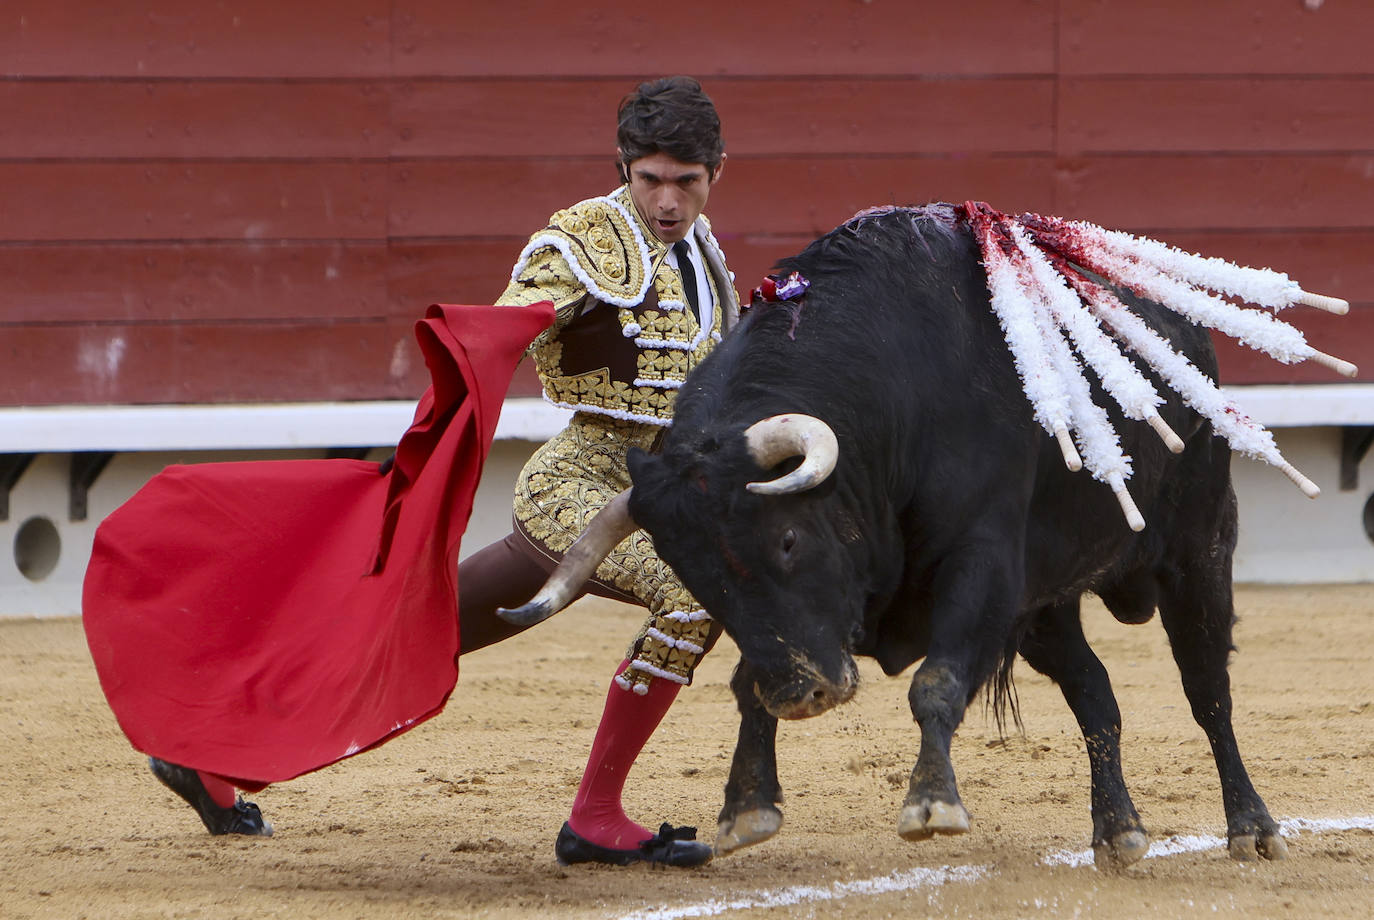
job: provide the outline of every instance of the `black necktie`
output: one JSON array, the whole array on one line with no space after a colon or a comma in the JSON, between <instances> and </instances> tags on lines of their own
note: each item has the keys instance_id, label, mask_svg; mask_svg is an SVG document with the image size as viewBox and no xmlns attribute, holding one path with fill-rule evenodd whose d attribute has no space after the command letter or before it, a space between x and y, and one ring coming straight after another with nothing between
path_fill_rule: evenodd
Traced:
<instances>
[{"instance_id":1,"label":"black necktie","mask_svg":"<svg viewBox=\"0 0 1374 920\"><path fill-rule=\"evenodd\" d=\"M694 264L691 258L689 246L685 239L673 244L672 248L676 257L686 298L694 313L700 317L696 274Z\"/></svg>"}]
</instances>

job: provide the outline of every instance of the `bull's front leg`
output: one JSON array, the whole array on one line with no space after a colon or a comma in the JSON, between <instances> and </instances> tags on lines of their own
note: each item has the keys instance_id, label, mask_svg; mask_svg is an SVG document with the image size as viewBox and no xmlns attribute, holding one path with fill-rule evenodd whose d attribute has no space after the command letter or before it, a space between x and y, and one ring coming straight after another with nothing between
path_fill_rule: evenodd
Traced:
<instances>
[{"instance_id":1,"label":"bull's front leg","mask_svg":"<svg viewBox=\"0 0 1374 920\"><path fill-rule=\"evenodd\" d=\"M720 814L715 848L719 856L767 840L777 833L782 823L782 814L778 806L783 800L777 775L776 756L777 720L764 709L755 691L755 676L747 663L742 658L734 672L731 685L741 716L739 735L725 792L725 804Z\"/></svg>"},{"instance_id":2,"label":"bull's front leg","mask_svg":"<svg viewBox=\"0 0 1374 920\"><path fill-rule=\"evenodd\" d=\"M935 834L958 834L970 830L970 816L960 798L950 754L951 741L971 699L996 669L1004 652L1019 592L1020 574L1017 552L985 547L943 565L936 577L936 599L932 607L932 640L925 660L914 675L909 692L910 707L921 733L920 748L898 824L898 834L906 840L924 840Z\"/></svg>"},{"instance_id":3,"label":"bull's front leg","mask_svg":"<svg viewBox=\"0 0 1374 920\"><path fill-rule=\"evenodd\" d=\"M914 675L909 693L910 707L921 729L921 744L898 825L898 835L907 840L927 839L936 833L949 834L965 833L970 828L970 817L960 798L949 752L953 734L966 707L966 683L947 665L933 662L929 657Z\"/></svg>"}]
</instances>

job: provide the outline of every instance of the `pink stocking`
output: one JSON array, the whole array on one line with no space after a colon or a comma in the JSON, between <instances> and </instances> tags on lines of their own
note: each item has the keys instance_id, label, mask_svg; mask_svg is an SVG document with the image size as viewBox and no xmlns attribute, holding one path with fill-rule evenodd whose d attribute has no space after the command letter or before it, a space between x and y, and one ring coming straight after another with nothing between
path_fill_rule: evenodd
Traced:
<instances>
[{"instance_id":1,"label":"pink stocking","mask_svg":"<svg viewBox=\"0 0 1374 920\"><path fill-rule=\"evenodd\" d=\"M197 771L198 775L215 804L222 808L231 808L235 804L237 796L235 787L225 780L213 774Z\"/></svg>"},{"instance_id":2,"label":"pink stocking","mask_svg":"<svg viewBox=\"0 0 1374 920\"><path fill-rule=\"evenodd\" d=\"M648 692L642 696L622 688L612 680L604 710L569 820L572 831L593 843L612 849L631 849L654 834L627 817L621 805L621 796L627 775L641 751L678 694L681 685L660 677L650 682ZM625 660L615 672L618 676L630 663Z\"/></svg>"}]
</instances>

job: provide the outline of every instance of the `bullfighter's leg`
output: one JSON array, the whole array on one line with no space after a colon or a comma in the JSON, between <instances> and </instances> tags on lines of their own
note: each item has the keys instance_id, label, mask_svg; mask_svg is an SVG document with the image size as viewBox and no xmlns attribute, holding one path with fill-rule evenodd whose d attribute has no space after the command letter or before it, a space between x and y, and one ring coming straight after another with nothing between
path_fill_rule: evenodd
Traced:
<instances>
[{"instance_id":1,"label":"bullfighter's leg","mask_svg":"<svg viewBox=\"0 0 1374 920\"><path fill-rule=\"evenodd\" d=\"M970 817L959 795L949 751L953 736L973 696L995 672L1004 652L1003 639L1008 633L1020 591L1019 547L973 544L961 558L948 561L937 575L937 596L932 607L932 637L927 656L913 677L907 699L921 732L920 748L898 824L898 834L908 840L923 840L933 835L965 833L970 827Z\"/></svg>"},{"instance_id":2,"label":"bullfighter's leg","mask_svg":"<svg viewBox=\"0 0 1374 920\"><path fill-rule=\"evenodd\" d=\"M1051 678L1059 686L1082 731L1090 763L1094 853L1097 864L1129 865L1143 858L1150 847L1147 834L1129 794L1122 773L1120 742L1121 716L1106 669L1090 647L1082 631L1078 600L1037 610L1029 633L1022 640L1019 651L1033 668Z\"/></svg>"},{"instance_id":3,"label":"bullfighter's leg","mask_svg":"<svg viewBox=\"0 0 1374 920\"><path fill-rule=\"evenodd\" d=\"M779 807L783 798L777 774L776 747L777 719L765 710L755 691L755 676L749 665L742 658L732 675L731 685L741 716L739 735L725 792L725 803L719 817L716 852L723 854L767 840L776 834L782 825L783 817Z\"/></svg>"},{"instance_id":4,"label":"bullfighter's leg","mask_svg":"<svg viewBox=\"0 0 1374 920\"><path fill-rule=\"evenodd\" d=\"M670 866L694 867L711 860L712 847L694 840L696 828L675 828L665 822L656 834L627 817L620 801L627 774L683 685L689 684L696 661L713 642L718 630L654 551L652 541L641 530L620 543L597 568L595 582L650 609L651 619L614 675L579 789L569 816L554 846L560 863L594 862L624 864L643 861ZM630 446L648 448L655 433L611 418L578 415L575 421L534 453L517 482L514 513L520 528L532 540L555 554L566 552L594 515L630 484L624 456Z\"/></svg>"},{"instance_id":5,"label":"bullfighter's leg","mask_svg":"<svg viewBox=\"0 0 1374 920\"><path fill-rule=\"evenodd\" d=\"M597 580L635 590L639 602L650 609L649 618L613 677L583 777L556 852L563 863L582 861L582 848L570 845L570 840L596 842L598 850L641 852L647 846L654 855L649 861L684 867L698 866L712 858L712 847L695 841L696 828L675 828L665 822L655 835L631 820L622 809L621 798L626 775L683 686L689 684L697 662L713 645L720 631L653 550L652 543L644 532L637 532L619 545L597 569Z\"/></svg>"},{"instance_id":6,"label":"bullfighter's leg","mask_svg":"<svg viewBox=\"0 0 1374 920\"><path fill-rule=\"evenodd\" d=\"M542 566L536 562L527 538L517 529L504 539L490 544L466 558L458 567L459 616L459 654L466 654L507 639L521 631L524 627L512 625L496 615L497 608L516 608L530 599L543 585L554 565L554 559Z\"/></svg>"},{"instance_id":7,"label":"bullfighter's leg","mask_svg":"<svg viewBox=\"0 0 1374 920\"><path fill-rule=\"evenodd\" d=\"M1230 855L1237 860L1286 858L1287 849L1277 825L1254 788L1239 753L1232 720L1232 701L1227 664L1232 649L1233 608L1230 548L1234 545L1235 505L1228 488L1229 505L1223 509L1221 527L1212 544L1181 556L1161 578L1160 613L1194 718L1208 736L1218 771L1226 814Z\"/></svg>"},{"instance_id":8,"label":"bullfighter's leg","mask_svg":"<svg viewBox=\"0 0 1374 920\"><path fill-rule=\"evenodd\" d=\"M272 836L272 825L265 820L256 804L242 800L237 794L233 785L219 777L156 758L149 757L149 767L156 778L195 809L208 831L214 835Z\"/></svg>"}]
</instances>

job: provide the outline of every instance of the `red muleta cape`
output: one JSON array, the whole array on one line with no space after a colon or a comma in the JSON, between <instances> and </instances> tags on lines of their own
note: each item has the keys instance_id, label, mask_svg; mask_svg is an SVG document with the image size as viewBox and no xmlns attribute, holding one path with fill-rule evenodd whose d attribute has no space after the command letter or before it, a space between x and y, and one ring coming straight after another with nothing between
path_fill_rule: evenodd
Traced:
<instances>
[{"instance_id":1,"label":"red muleta cape","mask_svg":"<svg viewBox=\"0 0 1374 920\"><path fill-rule=\"evenodd\" d=\"M300 460L216 463L167 467L98 527L83 590L83 619L88 643L108 702L133 746L146 754L221 776L250 791L309 772L382 743L441 711L458 678L457 563L460 542L510 378L527 344L554 319L551 303L527 307L433 306L415 330L433 381L397 447L393 469L383 477L376 463L347 460Z\"/></svg>"}]
</instances>

